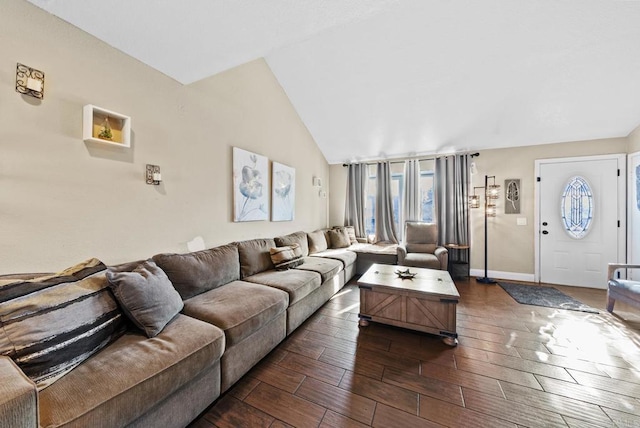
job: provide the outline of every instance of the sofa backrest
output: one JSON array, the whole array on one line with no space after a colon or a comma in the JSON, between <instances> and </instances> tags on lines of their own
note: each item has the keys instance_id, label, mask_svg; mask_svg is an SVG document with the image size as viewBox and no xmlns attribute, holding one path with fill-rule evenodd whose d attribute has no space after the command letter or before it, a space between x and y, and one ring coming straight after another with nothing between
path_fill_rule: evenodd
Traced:
<instances>
[{"instance_id":1,"label":"sofa backrest","mask_svg":"<svg viewBox=\"0 0 640 428\"><path fill-rule=\"evenodd\" d=\"M160 254L153 256L154 262L165 272L180 295L184 300L233 281L240 279L240 266L237 246L230 244L221 246L196 252L181 254Z\"/></svg>"},{"instance_id":2,"label":"sofa backrest","mask_svg":"<svg viewBox=\"0 0 640 428\"><path fill-rule=\"evenodd\" d=\"M244 278L268 270L276 268L271 259L270 249L276 247L275 239L267 238L264 239L255 239L237 242L233 243L237 248L239 254L240 272L240 278Z\"/></svg>"}]
</instances>

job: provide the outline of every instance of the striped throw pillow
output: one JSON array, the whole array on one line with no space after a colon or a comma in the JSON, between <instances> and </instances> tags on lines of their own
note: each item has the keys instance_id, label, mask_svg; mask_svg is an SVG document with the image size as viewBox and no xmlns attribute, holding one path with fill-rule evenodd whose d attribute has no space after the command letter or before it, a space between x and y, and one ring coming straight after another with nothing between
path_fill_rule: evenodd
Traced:
<instances>
[{"instance_id":1,"label":"striped throw pillow","mask_svg":"<svg viewBox=\"0 0 640 428\"><path fill-rule=\"evenodd\" d=\"M302 251L300 247L297 243L295 243L289 246L275 247L270 249L270 257L277 270L286 270L301 265L303 262L302 255Z\"/></svg>"},{"instance_id":2,"label":"striped throw pillow","mask_svg":"<svg viewBox=\"0 0 640 428\"><path fill-rule=\"evenodd\" d=\"M126 328L125 319L109 288L105 274L106 266L97 259L91 259L57 274L28 280L0 280L0 354L11 357L25 374L35 382L39 390L48 386L124 333Z\"/></svg>"}]
</instances>

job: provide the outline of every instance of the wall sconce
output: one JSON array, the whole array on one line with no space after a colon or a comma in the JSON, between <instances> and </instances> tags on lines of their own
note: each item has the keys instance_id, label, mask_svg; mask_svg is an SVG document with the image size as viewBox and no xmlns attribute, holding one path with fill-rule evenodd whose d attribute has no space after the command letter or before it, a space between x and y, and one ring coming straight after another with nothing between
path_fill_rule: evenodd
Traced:
<instances>
[{"instance_id":1,"label":"wall sconce","mask_svg":"<svg viewBox=\"0 0 640 428\"><path fill-rule=\"evenodd\" d=\"M17 63L16 74L16 92L34 97L39 99L43 99L44 89L44 73L40 71L19 63Z\"/></svg>"},{"instance_id":2,"label":"wall sconce","mask_svg":"<svg viewBox=\"0 0 640 428\"><path fill-rule=\"evenodd\" d=\"M473 175L474 175L478 173L478 170L475 162L471 162L470 167L470 174Z\"/></svg>"},{"instance_id":3,"label":"wall sconce","mask_svg":"<svg viewBox=\"0 0 640 428\"><path fill-rule=\"evenodd\" d=\"M153 185L158 185L161 183L162 179L160 171L160 167L157 165L146 164L146 184Z\"/></svg>"},{"instance_id":4,"label":"wall sconce","mask_svg":"<svg viewBox=\"0 0 640 428\"><path fill-rule=\"evenodd\" d=\"M488 217L495 217L497 214L497 206L495 200L500 197L500 185L495 185L495 176L485 176L485 183L484 187L474 187L474 194L469 196L469 208L480 208L479 195L475 195L475 189L480 188L484 189L484 196L485 200L484 209L484 277L480 278L481 277L476 278L477 282L484 284L494 284L497 282L493 279L488 277ZM492 179L492 184L489 184L489 179Z\"/></svg>"}]
</instances>

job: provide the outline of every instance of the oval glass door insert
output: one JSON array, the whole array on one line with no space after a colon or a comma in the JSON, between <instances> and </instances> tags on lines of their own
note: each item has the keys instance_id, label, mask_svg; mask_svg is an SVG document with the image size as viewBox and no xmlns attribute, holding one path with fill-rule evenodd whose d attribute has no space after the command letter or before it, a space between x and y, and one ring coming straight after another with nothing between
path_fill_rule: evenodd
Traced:
<instances>
[{"instance_id":1,"label":"oval glass door insert","mask_svg":"<svg viewBox=\"0 0 640 428\"><path fill-rule=\"evenodd\" d=\"M561 204L561 215L566 231L572 238L581 239L586 236L593 220L593 196L591 187L584 177L576 176L570 179L562 195Z\"/></svg>"}]
</instances>

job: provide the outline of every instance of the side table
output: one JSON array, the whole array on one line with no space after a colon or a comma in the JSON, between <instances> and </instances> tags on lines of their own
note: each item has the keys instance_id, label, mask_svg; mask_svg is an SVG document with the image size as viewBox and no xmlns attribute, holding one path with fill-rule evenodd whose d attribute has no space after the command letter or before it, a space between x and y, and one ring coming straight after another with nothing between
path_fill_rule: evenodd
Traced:
<instances>
[{"instance_id":1,"label":"side table","mask_svg":"<svg viewBox=\"0 0 640 428\"><path fill-rule=\"evenodd\" d=\"M470 273L470 264L469 255L470 245L460 244L448 243L444 245L449 251L448 264L448 270L452 278L458 278L469 277Z\"/></svg>"}]
</instances>

